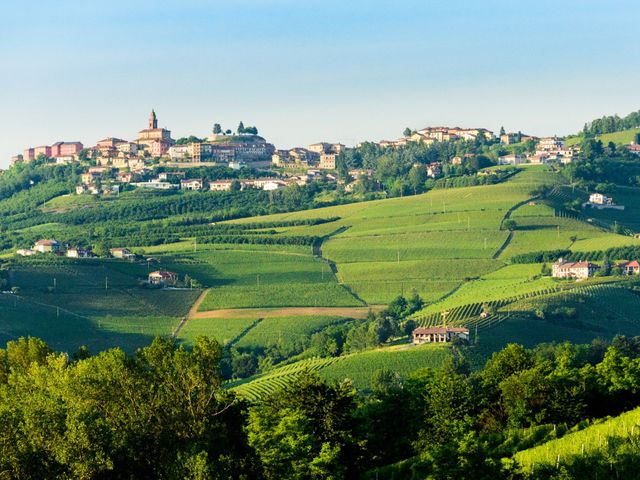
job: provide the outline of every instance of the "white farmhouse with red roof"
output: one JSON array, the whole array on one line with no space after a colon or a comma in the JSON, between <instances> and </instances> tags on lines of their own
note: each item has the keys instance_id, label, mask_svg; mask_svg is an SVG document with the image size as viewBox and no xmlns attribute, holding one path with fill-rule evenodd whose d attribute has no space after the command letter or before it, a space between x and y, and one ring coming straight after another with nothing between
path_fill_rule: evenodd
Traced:
<instances>
[{"instance_id":1,"label":"white farmhouse with red roof","mask_svg":"<svg viewBox=\"0 0 640 480\"><path fill-rule=\"evenodd\" d=\"M152 272L148 274L148 283L154 285L176 285L178 278L178 274L174 272L167 271L161 270Z\"/></svg>"},{"instance_id":2,"label":"white farmhouse with red roof","mask_svg":"<svg viewBox=\"0 0 640 480\"><path fill-rule=\"evenodd\" d=\"M469 340L469 329L462 327L431 327L427 328L423 327L419 327L413 330L412 335L413 338L412 343L415 345L426 343L445 343L453 341L454 338L459 338L465 340Z\"/></svg>"},{"instance_id":3,"label":"white farmhouse with red roof","mask_svg":"<svg viewBox=\"0 0 640 480\"><path fill-rule=\"evenodd\" d=\"M592 277L600 267L597 265L587 261L577 262L568 262L561 258L552 265L552 276L555 278L569 278L582 279Z\"/></svg>"}]
</instances>

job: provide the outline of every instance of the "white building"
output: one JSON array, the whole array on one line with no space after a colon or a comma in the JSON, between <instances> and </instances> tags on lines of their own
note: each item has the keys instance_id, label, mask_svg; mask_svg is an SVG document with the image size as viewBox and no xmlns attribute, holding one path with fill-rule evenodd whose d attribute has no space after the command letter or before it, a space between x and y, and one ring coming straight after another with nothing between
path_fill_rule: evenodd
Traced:
<instances>
[{"instance_id":1,"label":"white building","mask_svg":"<svg viewBox=\"0 0 640 480\"><path fill-rule=\"evenodd\" d=\"M586 261L580 262L568 262L561 258L552 265L552 276L555 278L564 278L585 279L593 276L600 267L597 265Z\"/></svg>"},{"instance_id":2,"label":"white building","mask_svg":"<svg viewBox=\"0 0 640 480\"><path fill-rule=\"evenodd\" d=\"M503 156L499 157L498 163L501 165L517 165L525 163L526 159L525 155L515 154L510 154Z\"/></svg>"}]
</instances>

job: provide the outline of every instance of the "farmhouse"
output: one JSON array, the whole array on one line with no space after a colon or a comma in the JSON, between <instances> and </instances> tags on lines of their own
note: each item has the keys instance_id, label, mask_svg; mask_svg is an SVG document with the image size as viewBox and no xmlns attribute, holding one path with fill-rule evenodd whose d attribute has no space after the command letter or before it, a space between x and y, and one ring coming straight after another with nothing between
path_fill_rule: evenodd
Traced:
<instances>
[{"instance_id":1,"label":"farmhouse","mask_svg":"<svg viewBox=\"0 0 640 480\"><path fill-rule=\"evenodd\" d=\"M73 247L69 248L66 252L66 257L73 258L86 258L90 257L90 252L87 250L79 248Z\"/></svg>"},{"instance_id":2,"label":"farmhouse","mask_svg":"<svg viewBox=\"0 0 640 480\"><path fill-rule=\"evenodd\" d=\"M582 279L592 277L600 267L597 265L586 261L580 262L568 262L561 258L552 265L552 276L555 278L569 278Z\"/></svg>"},{"instance_id":3,"label":"farmhouse","mask_svg":"<svg viewBox=\"0 0 640 480\"><path fill-rule=\"evenodd\" d=\"M462 327L432 327L428 328L420 327L413 330L412 335L413 338L412 343L415 345L426 343L443 343L450 342L457 338L465 340L469 340L469 329Z\"/></svg>"},{"instance_id":4,"label":"farmhouse","mask_svg":"<svg viewBox=\"0 0 640 480\"><path fill-rule=\"evenodd\" d=\"M623 274L629 275L640 274L640 263L636 260L628 262L626 262L622 263L617 266L621 268Z\"/></svg>"},{"instance_id":5,"label":"farmhouse","mask_svg":"<svg viewBox=\"0 0 640 480\"><path fill-rule=\"evenodd\" d=\"M110 251L112 257L122 259L130 258L134 256L134 255L129 249L125 248L111 248Z\"/></svg>"},{"instance_id":6,"label":"farmhouse","mask_svg":"<svg viewBox=\"0 0 640 480\"><path fill-rule=\"evenodd\" d=\"M204 181L201 179L182 179L180 183L181 187L181 189L186 190L196 191L203 190L204 186Z\"/></svg>"},{"instance_id":7,"label":"farmhouse","mask_svg":"<svg viewBox=\"0 0 640 480\"><path fill-rule=\"evenodd\" d=\"M599 209L611 209L624 210L624 205L616 205L611 197L609 197L600 193L592 193L589 197L589 201L583 204L583 208L588 207Z\"/></svg>"},{"instance_id":8,"label":"farmhouse","mask_svg":"<svg viewBox=\"0 0 640 480\"><path fill-rule=\"evenodd\" d=\"M51 239L41 239L36 242L33 248L34 251L41 253L54 253L58 251L60 247L60 243L55 240Z\"/></svg>"},{"instance_id":9,"label":"farmhouse","mask_svg":"<svg viewBox=\"0 0 640 480\"><path fill-rule=\"evenodd\" d=\"M148 275L148 283L154 285L175 285L178 279L178 274L170 271L159 270L152 272Z\"/></svg>"}]
</instances>

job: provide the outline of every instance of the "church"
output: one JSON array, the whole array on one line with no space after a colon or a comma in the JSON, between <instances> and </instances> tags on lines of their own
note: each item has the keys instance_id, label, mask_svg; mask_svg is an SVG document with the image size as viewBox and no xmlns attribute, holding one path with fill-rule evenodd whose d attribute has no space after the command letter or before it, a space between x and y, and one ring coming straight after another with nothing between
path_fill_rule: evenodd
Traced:
<instances>
[{"instance_id":1,"label":"church","mask_svg":"<svg viewBox=\"0 0 640 480\"><path fill-rule=\"evenodd\" d=\"M169 130L162 128L158 128L158 121L154 110L153 109L149 117L148 128L140 131L136 142L152 155L156 157L165 154L174 142L171 137L171 133Z\"/></svg>"}]
</instances>

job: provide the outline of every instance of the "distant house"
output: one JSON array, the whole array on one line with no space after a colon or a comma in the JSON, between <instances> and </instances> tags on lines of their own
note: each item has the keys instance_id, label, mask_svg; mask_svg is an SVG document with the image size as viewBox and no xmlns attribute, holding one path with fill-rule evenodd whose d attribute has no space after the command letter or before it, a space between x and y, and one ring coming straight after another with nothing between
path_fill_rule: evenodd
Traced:
<instances>
[{"instance_id":1,"label":"distant house","mask_svg":"<svg viewBox=\"0 0 640 480\"><path fill-rule=\"evenodd\" d=\"M587 207L599 209L609 209L624 210L625 207L622 205L616 205L611 197L609 197L600 193L592 193L589 197L589 201L584 203L583 202L583 207Z\"/></svg>"},{"instance_id":2,"label":"distant house","mask_svg":"<svg viewBox=\"0 0 640 480\"><path fill-rule=\"evenodd\" d=\"M511 155L506 155L499 157L498 163L501 165L517 165L525 163L526 159L525 155L513 154L509 154Z\"/></svg>"},{"instance_id":3,"label":"distant house","mask_svg":"<svg viewBox=\"0 0 640 480\"><path fill-rule=\"evenodd\" d=\"M127 259L132 257L135 256L129 249L125 248L111 248L110 251L112 257L122 259Z\"/></svg>"},{"instance_id":4,"label":"distant house","mask_svg":"<svg viewBox=\"0 0 640 480\"><path fill-rule=\"evenodd\" d=\"M89 251L80 248L72 247L73 248L69 248L66 252L66 256L70 258L88 258L90 255Z\"/></svg>"},{"instance_id":5,"label":"distant house","mask_svg":"<svg viewBox=\"0 0 640 480\"><path fill-rule=\"evenodd\" d=\"M441 175L442 174L441 163L439 162L435 162L428 164L426 170L427 172L427 176L434 178Z\"/></svg>"},{"instance_id":6,"label":"distant house","mask_svg":"<svg viewBox=\"0 0 640 480\"><path fill-rule=\"evenodd\" d=\"M626 262L619 265L617 266L621 268L623 274L630 275L635 275L640 274L640 264L637 260L633 260L635 261Z\"/></svg>"},{"instance_id":7,"label":"distant house","mask_svg":"<svg viewBox=\"0 0 640 480\"><path fill-rule=\"evenodd\" d=\"M204 181L201 179L182 179L180 182L181 189L185 190L198 191L203 190L204 186Z\"/></svg>"},{"instance_id":8,"label":"distant house","mask_svg":"<svg viewBox=\"0 0 640 480\"><path fill-rule=\"evenodd\" d=\"M148 283L154 285L176 285L178 278L178 274L170 271L159 270L152 272L148 275Z\"/></svg>"},{"instance_id":9,"label":"distant house","mask_svg":"<svg viewBox=\"0 0 640 480\"><path fill-rule=\"evenodd\" d=\"M34 251L41 253L55 253L59 251L60 245L56 240L50 239L41 239L36 242L33 248Z\"/></svg>"},{"instance_id":10,"label":"distant house","mask_svg":"<svg viewBox=\"0 0 640 480\"><path fill-rule=\"evenodd\" d=\"M594 193L589 195L589 202L594 204L603 205L609 205L613 204L613 202L612 198L599 193Z\"/></svg>"},{"instance_id":11,"label":"distant house","mask_svg":"<svg viewBox=\"0 0 640 480\"><path fill-rule=\"evenodd\" d=\"M552 265L552 276L555 278L569 278L582 279L592 277L600 267L597 265L586 261L578 262L568 262L561 258Z\"/></svg>"},{"instance_id":12,"label":"distant house","mask_svg":"<svg viewBox=\"0 0 640 480\"><path fill-rule=\"evenodd\" d=\"M320 159L318 167L323 170L332 170L336 169L336 162L337 154L333 153L324 153L320 155Z\"/></svg>"},{"instance_id":13,"label":"distant house","mask_svg":"<svg viewBox=\"0 0 640 480\"><path fill-rule=\"evenodd\" d=\"M209 189L212 191L230 191L232 186L233 180L218 180L214 181L210 181L209 184Z\"/></svg>"},{"instance_id":14,"label":"distant house","mask_svg":"<svg viewBox=\"0 0 640 480\"><path fill-rule=\"evenodd\" d=\"M465 340L469 340L469 329L462 327L431 327L427 328L419 327L412 331L412 343L415 345L427 343L445 343L450 342L457 338Z\"/></svg>"},{"instance_id":15,"label":"distant house","mask_svg":"<svg viewBox=\"0 0 640 480\"><path fill-rule=\"evenodd\" d=\"M31 249L18 249L16 252L17 255L22 256L31 256L37 253L35 250Z\"/></svg>"}]
</instances>

